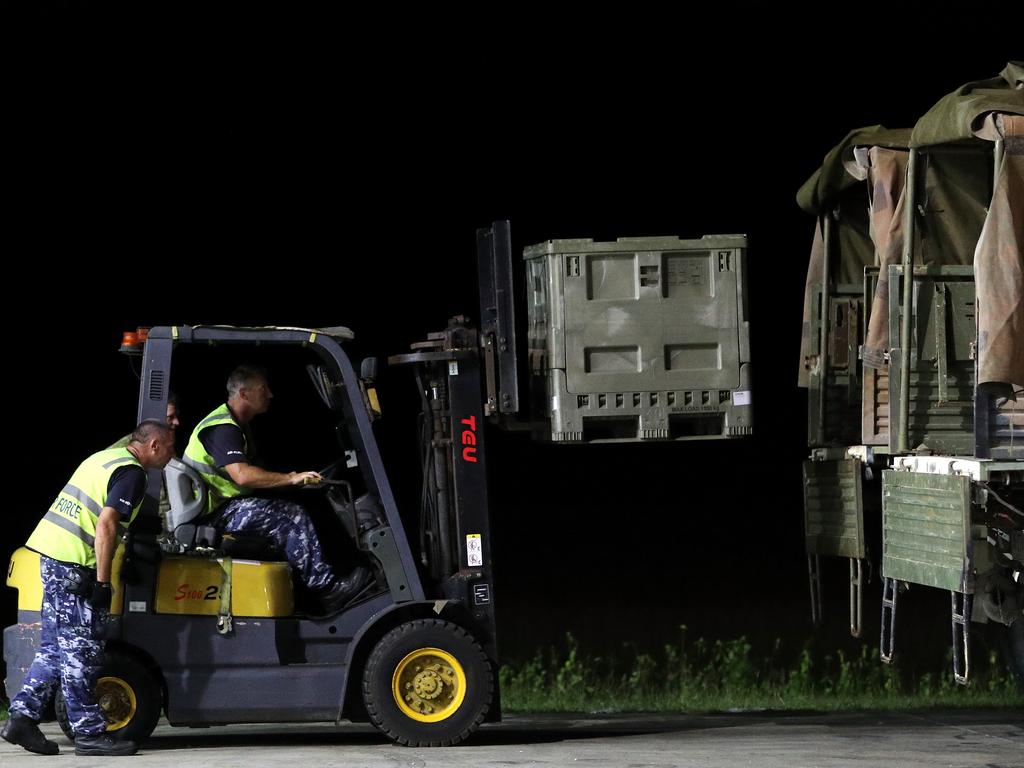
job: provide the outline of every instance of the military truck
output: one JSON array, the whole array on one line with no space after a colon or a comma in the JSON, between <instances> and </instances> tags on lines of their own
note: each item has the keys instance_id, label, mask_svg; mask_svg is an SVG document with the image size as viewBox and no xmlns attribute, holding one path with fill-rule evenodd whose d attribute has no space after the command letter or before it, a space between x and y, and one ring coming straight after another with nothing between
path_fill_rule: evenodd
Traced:
<instances>
[{"instance_id":1,"label":"military truck","mask_svg":"<svg viewBox=\"0 0 1024 768\"><path fill-rule=\"evenodd\" d=\"M852 636L861 637L866 580L871 572L877 572L880 546L880 470L887 466L889 453L875 434L887 415L878 413L875 393L881 384L875 371L862 365L860 354L871 318L872 298L879 282L879 257L890 245L888 235L894 200L899 194L910 131L873 126L851 131L829 154L796 196L800 207L817 218L805 285L804 316L798 385L808 389L808 460L803 463L804 523L813 624L821 625L823 612L821 557L837 557L849 560L849 623Z\"/></svg>"},{"instance_id":2,"label":"military truck","mask_svg":"<svg viewBox=\"0 0 1024 768\"><path fill-rule=\"evenodd\" d=\"M902 209L903 246L900 263L885 263L892 289L875 304L887 303L890 424L888 439L894 467L883 473L883 552L882 659L891 660L895 647L898 584L905 581L950 591L954 676L962 684L970 679L970 623L993 622L1005 626L1016 672L1024 678L1024 450L1020 440L1024 422L1024 239L1018 222L1024 204L1024 160L1019 149L1024 138L1024 66L1010 63L996 78L967 84L943 98L916 123L911 136Z\"/></svg>"},{"instance_id":3,"label":"military truck","mask_svg":"<svg viewBox=\"0 0 1024 768\"><path fill-rule=\"evenodd\" d=\"M896 635L897 595L909 583L937 587L951 592L953 666L956 681L968 680L971 622L993 622L1004 627L1009 660L1024 680L1021 431L1024 409L1019 399L1024 378L1024 280L1020 227L1013 226L1022 206L1022 168L1019 150L1024 93L1021 89L1022 66L1012 63L996 79L968 84L938 102L909 132L895 136L876 128L853 132L800 192L803 208L822 216L808 279L804 353L809 388L811 461L805 463L805 525L814 618L820 618L821 593L817 567L820 554L851 558L851 632L860 634L862 568L875 510L881 508L880 569L883 576L881 654L884 661L892 661ZM844 289L841 276L851 263L873 246L873 265L862 255L863 287ZM860 445L850 445L860 377ZM858 178L868 182L859 193L867 215L853 197Z\"/></svg>"}]
</instances>

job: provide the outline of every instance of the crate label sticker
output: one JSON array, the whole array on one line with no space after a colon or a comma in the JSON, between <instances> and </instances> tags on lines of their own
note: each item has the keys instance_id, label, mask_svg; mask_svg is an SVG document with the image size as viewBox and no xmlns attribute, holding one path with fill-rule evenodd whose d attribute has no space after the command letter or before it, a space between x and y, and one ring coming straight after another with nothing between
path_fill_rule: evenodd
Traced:
<instances>
[{"instance_id":1,"label":"crate label sticker","mask_svg":"<svg viewBox=\"0 0 1024 768\"><path fill-rule=\"evenodd\" d=\"M675 255L668 256L666 260L667 272L667 283L671 286L703 286L708 284L708 255L706 251L699 254Z\"/></svg>"},{"instance_id":2,"label":"crate label sticker","mask_svg":"<svg viewBox=\"0 0 1024 768\"><path fill-rule=\"evenodd\" d=\"M477 566L482 566L483 562L482 551L482 539L480 534L468 534L466 538L467 560L467 564L472 567Z\"/></svg>"},{"instance_id":3,"label":"crate label sticker","mask_svg":"<svg viewBox=\"0 0 1024 768\"><path fill-rule=\"evenodd\" d=\"M733 393L733 404L738 406L751 404L751 393L748 389L743 391L737 391Z\"/></svg>"},{"instance_id":4,"label":"crate label sticker","mask_svg":"<svg viewBox=\"0 0 1024 768\"><path fill-rule=\"evenodd\" d=\"M477 605L485 605L490 603L489 585L486 583L480 583L473 586L473 591L474 603Z\"/></svg>"},{"instance_id":5,"label":"crate label sticker","mask_svg":"<svg viewBox=\"0 0 1024 768\"><path fill-rule=\"evenodd\" d=\"M450 361L448 365L448 372L450 376L455 376L459 375L458 362L456 361Z\"/></svg>"},{"instance_id":6,"label":"crate label sticker","mask_svg":"<svg viewBox=\"0 0 1024 768\"><path fill-rule=\"evenodd\" d=\"M129 601L129 612L145 613L147 609L147 605L145 601Z\"/></svg>"}]
</instances>

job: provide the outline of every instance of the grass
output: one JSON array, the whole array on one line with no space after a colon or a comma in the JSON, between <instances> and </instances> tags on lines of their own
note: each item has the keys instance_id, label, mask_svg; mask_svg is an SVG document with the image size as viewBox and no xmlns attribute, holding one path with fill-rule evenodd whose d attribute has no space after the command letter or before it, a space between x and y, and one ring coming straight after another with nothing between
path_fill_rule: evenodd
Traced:
<instances>
[{"instance_id":1,"label":"grass","mask_svg":"<svg viewBox=\"0 0 1024 768\"><path fill-rule=\"evenodd\" d=\"M805 647L794 663L782 663L779 641L765 658L754 658L751 645L744 637L729 641L685 643L685 627L680 643L665 645L658 654L647 654L625 645L614 658L585 654L569 634L563 648L542 651L524 662L502 665L500 676L503 709L512 712L562 711L600 713L636 711L697 711L751 709L804 709L827 710L953 707L1018 706L1024 703L1018 684L991 651L986 659L973 660L972 683L966 687L955 684L950 667L912 676L898 667L880 663L877 649L865 645L852 657L840 650L820 655Z\"/></svg>"},{"instance_id":2,"label":"grass","mask_svg":"<svg viewBox=\"0 0 1024 768\"><path fill-rule=\"evenodd\" d=\"M808 709L828 711L864 709L915 709L931 707L993 707L1024 706L1024 697L1017 683L991 650L985 658L972 659L972 683L966 687L955 684L948 659L944 668L918 674L879 662L877 649L863 644L857 654L815 652L806 646L794 660L785 661L779 640L767 655L756 659L747 639L687 642L684 626L679 642L665 645L658 654L643 653L628 644L611 657L584 653L571 633L566 636L564 647L547 649L520 663L504 663L500 671L503 710L510 712L688 712L769 709ZM7 709L0 705L0 720L7 718Z\"/></svg>"}]
</instances>

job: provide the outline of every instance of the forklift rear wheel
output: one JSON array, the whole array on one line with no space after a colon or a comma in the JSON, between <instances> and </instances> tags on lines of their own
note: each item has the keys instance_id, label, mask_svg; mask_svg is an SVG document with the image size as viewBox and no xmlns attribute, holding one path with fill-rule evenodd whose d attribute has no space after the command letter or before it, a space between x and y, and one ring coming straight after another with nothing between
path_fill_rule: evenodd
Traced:
<instances>
[{"instance_id":1,"label":"forklift rear wheel","mask_svg":"<svg viewBox=\"0 0 1024 768\"><path fill-rule=\"evenodd\" d=\"M148 669L134 658L118 652L107 652L96 686L96 699L107 721L107 733L118 739L140 741L148 737L156 726L162 707L162 700L159 683ZM74 739L67 712L66 703L59 688L56 697L56 718L62 730L69 739Z\"/></svg>"},{"instance_id":2,"label":"forklift rear wheel","mask_svg":"<svg viewBox=\"0 0 1024 768\"><path fill-rule=\"evenodd\" d=\"M461 627L445 621L433 619L408 622L390 631L375 646L365 666L363 680L364 703L371 721L394 742L409 746L449 746L462 742L480 725L490 707L494 686L491 666L479 643Z\"/></svg>"}]
</instances>

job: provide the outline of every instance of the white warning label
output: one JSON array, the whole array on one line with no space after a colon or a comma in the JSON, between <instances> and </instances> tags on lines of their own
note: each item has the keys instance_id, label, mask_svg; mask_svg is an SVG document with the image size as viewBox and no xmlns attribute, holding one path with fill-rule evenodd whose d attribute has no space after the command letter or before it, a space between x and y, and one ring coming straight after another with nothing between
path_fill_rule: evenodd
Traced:
<instances>
[{"instance_id":1,"label":"white warning label","mask_svg":"<svg viewBox=\"0 0 1024 768\"><path fill-rule=\"evenodd\" d=\"M483 562L482 549L482 539L480 534L468 534L466 537L467 563L469 567L482 566Z\"/></svg>"}]
</instances>

